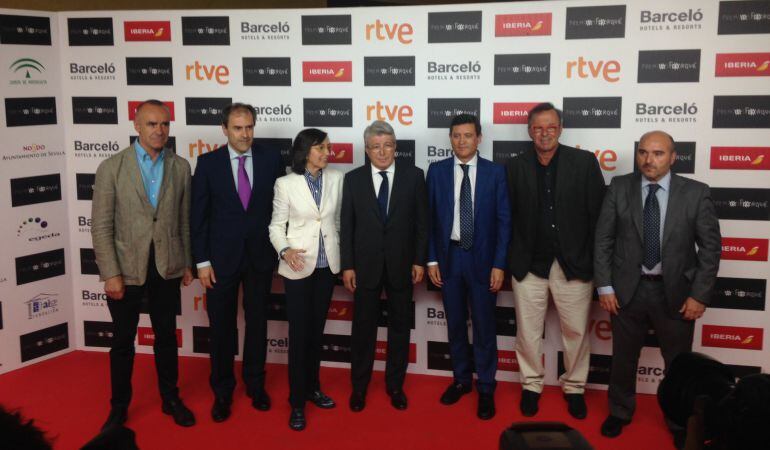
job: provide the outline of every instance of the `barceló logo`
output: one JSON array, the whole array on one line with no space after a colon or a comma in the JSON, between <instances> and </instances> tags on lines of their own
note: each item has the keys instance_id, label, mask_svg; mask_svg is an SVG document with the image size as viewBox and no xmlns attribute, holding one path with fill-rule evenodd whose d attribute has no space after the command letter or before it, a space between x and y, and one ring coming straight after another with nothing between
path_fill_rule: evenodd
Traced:
<instances>
[{"instance_id":1,"label":"barcel\u00f3 logo","mask_svg":"<svg viewBox=\"0 0 770 450\"><path fill-rule=\"evenodd\" d=\"M124 24L124 31L125 41L171 41L170 21L126 21Z\"/></svg>"},{"instance_id":2,"label":"barcel\u00f3 logo","mask_svg":"<svg viewBox=\"0 0 770 450\"><path fill-rule=\"evenodd\" d=\"M352 61L303 61L303 82L348 82L352 81Z\"/></svg>"}]
</instances>

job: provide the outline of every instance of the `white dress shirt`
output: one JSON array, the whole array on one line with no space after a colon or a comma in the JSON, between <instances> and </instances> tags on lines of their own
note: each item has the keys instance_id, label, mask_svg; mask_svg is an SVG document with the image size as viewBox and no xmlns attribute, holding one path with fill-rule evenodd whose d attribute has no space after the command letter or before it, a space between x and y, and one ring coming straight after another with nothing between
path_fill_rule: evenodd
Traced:
<instances>
[{"instance_id":1,"label":"white dress shirt","mask_svg":"<svg viewBox=\"0 0 770 450\"><path fill-rule=\"evenodd\" d=\"M459 166L463 164L455 155L454 160L454 212L452 229L450 237L451 240L460 241L460 194L462 182L464 174L463 169ZM470 181L472 204L475 212L475 194L476 174L478 162L478 152L472 159L465 163L468 167L468 173Z\"/></svg>"},{"instance_id":2,"label":"white dress shirt","mask_svg":"<svg viewBox=\"0 0 770 450\"><path fill-rule=\"evenodd\" d=\"M387 210L390 211L390 201L393 188L393 182L395 170L395 160L389 167L384 170L388 179L388 195ZM379 190L382 183L382 177L380 174L381 170L377 168L372 164L371 167L372 175L372 179L374 188L375 196L379 196Z\"/></svg>"}]
</instances>

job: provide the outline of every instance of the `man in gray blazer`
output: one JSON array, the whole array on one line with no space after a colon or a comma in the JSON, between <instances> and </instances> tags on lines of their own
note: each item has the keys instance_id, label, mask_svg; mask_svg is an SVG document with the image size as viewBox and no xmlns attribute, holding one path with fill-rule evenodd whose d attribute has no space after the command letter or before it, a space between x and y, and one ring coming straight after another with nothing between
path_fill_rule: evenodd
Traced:
<instances>
[{"instance_id":1,"label":"man in gray blazer","mask_svg":"<svg viewBox=\"0 0 770 450\"><path fill-rule=\"evenodd\" d=\"M612 314L613 352L608 396L610 413L601 428L601 434L610 437L618 436L630 421L634 412L637 365L649 322L657 334L666 369L679 353L690 351L693 337L694 321L702 316L710 301L719 265L721 238L718 221L708 185L673 174L670 169L676 158L674 138L662 131L651 131L641 137L635 156L639 172L613 178L605 197L596 230L594 258L594 280L598 290L601 307ZM674 430L676 444L684 435Z\"/></svg>"},{"instance_id":2,"label":"man in gray blazer","mask_svg":"<svg viewBox=\"0 0 770 450\"><path fill-rule=\"evenodd\" d=\"M132 392L131 377L135 350L134 344L142 301L146 297L154 334L154 352L163 412L173 416L175 422L182 426L192 426L195 422L193 414L180 400L177 387L178 371L176 330L176 312L180 297L180 280L186 287L193 279L189 229L191 170L188 162L164 147L168 139L170 114L168 108L160 101L148 100L137 107L134 126L138 136L134 144L101 163L97 169L92 206L92 237L96 260L108 299L107 304L113 321L114 333L110 352L111 410L103 429L125 423Z\"/></svg>"}]
</instances>

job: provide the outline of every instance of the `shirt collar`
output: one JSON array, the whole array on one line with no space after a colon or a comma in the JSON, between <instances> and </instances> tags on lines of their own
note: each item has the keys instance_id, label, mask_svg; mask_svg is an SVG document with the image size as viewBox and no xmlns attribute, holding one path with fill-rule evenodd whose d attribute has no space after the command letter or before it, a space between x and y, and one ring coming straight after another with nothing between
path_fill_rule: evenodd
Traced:
<instances>
[{"instance_id":1,"label":"shirt collar","mask_svg":"<svg viewBox=\"0 0 770 450\"><path fill-rule=\"evenodd\" d=\"M137 157L140 161L152 160L147 151L143 148L139 142L138 137L134 141L134 146ZM163 161L165 151L161 150L158 157L155 161Z\"/></svg>"},{"instance_id":2,"label":"shirt collar","mask_svg":"<svg viewBox=\"0 0 770 450\"><path fill-rule=\"evenodd\" d=\"M316 181L320 180L323 174L323 169L319 169L318 173L318 177L313 177L312 173L306 168L304 174L305 178L312 181Z\"/></svg>"},{"instance_id":3,"label":"shirt collar","mask_svg":"<svg viewBox=\"0 0 770 450\"><path fill-rule=\"evenodd\" d=\"M457 158L457 156L453 156L455 166L456 165L458 165L465 164L469 166L476 166L478 162L478 150L474 155L468 162L464 163Z\"/></svg>"},{"instance_id":4,"label":"shirt collar","mask_svg":"<svg viewBox=\"0 0 770 450\"><path fill-rule=\"evenodd\" d=\"M252 150L250 149L244 153L242 154L236 151L228 144L228 149L229 155L231 160L239 158L241 156L251 157L252 155Z\"/></svg>"},{"instance_id":5,"label":"shirt collar","mask_svg":"<svg viewBox=\"0 0 770 450\"><path fill-rule=\"evenodd\" d=\"M671 179L671 172L669 169L669 172L657 182L660 188L661 188L668 193L670 185ZM654 183L642 175L642 187L643 189L647 186Z\"/></svg>"},{"instance_id":6,"label":"shirt collar","mask_svg":"<svg viewBox=\"0 0 770 450\"><path fill-rule=\"evenodd\" d=\"M382 171L386 172L391 175L394 173L395 169L395 160L389 167L383 170L376 168L373 164L369 164L371 165L372 176L377 175Z\"/></svg>"}]
</instances>

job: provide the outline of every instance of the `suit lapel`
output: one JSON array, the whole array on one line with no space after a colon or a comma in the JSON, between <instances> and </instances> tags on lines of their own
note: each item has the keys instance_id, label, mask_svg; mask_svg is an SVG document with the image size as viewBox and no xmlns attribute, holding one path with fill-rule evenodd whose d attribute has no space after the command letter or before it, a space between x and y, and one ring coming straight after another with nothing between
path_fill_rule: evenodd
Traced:
<instances>
[{"instance_id":1,"label":"suit lapel","mask_svg":"<svg viewBox=\"0 0 770 450\"><path fill-rule=\"evenodd\" d=\"M487 199L486 192L488 193L487 186L490 181L490 177L488 177L486 172L487 168L486 161L482 159L480 155L477 158L477 168L475 180L475 189L473 189L474 229L478 218L481 204L482 201Z\"/></svg>"},{"instance_id":2,"label":"suit lapel","mask_svg":"<svg viewBox=\"0 0 770 450\"><path fill-rule=\"evenodd\" d=\"M405 169L403 166L399 167L397 163L395 168L392 185L390 187L390 196L388 204L388 217L392 217L395 212L401 203L397 200L403 195L402 191L407 188Z\"/></svg>"},{"instance_id":3,"label":"suit lapel","mask_svg":"<svg viewBox=\"0 0 770 450\"><path fill-rule=\"evenodd\" d=\"M561 203L561 200L564 196L566 188L567 190L571 185L570 180L574 171L572 168L572 161L570 153L563 151L560 147L557 164L557 171L555 183L555 189L554 206L556 211L559 211L559 207Z\"/></svg>"},{"instance_id":4,"label":"suit lapel","mask_svg":"<svg viewBox=\"0 0 770 450\"><path fill-rule=\"evenodd\" d=\"M641 185L641 175L638 173L632 177L629 192L629 198L627 199L630 209L632 220L638 233L639 238L643 242L642 216Z\"/></svg>"},{"instance_id":5,"label":"suit lapel","mask_svg":"<svg viewBox=\"0 0 770 450\"><path fill-rule=\"evenodd\" d=\"M126 163L131 182L134 186L145 211L150 215L154 215L154 210L147 197L146 191L144 187L141 171L137 159L135 147L132 145L125 156L125 165ZM165 167L164 169L164 175L165 173Z\"/></svg>"},{"instance_id":6,"label":"suit lapel","mask_svg":"<svg viewBox=\"0 0 770 450\"><path fill-rule=\"evenodd\" d=\"M668 196L668 200L663 233L661 244L661 249L672 233L675 228L674 219L676 213L676 209L682 204L681 197L682 197L680 180L679 177L672 173L669 187L670 191Z\"/></svg>"},{"instance_id":7,"label":"suit lapel","mask_svg":"<svg viewBox=\"0 0 770 450\"><path fill-rule=\"evenodd\" d=\"M537 190L536 171L531 169L536 163L535 149L525 151L520 157L524 159L524 170L520 171L518 175L524 176L529 193L528 198L534 199L534 202L536 206L538 195Z\"/></svg>"}]
</instances>

